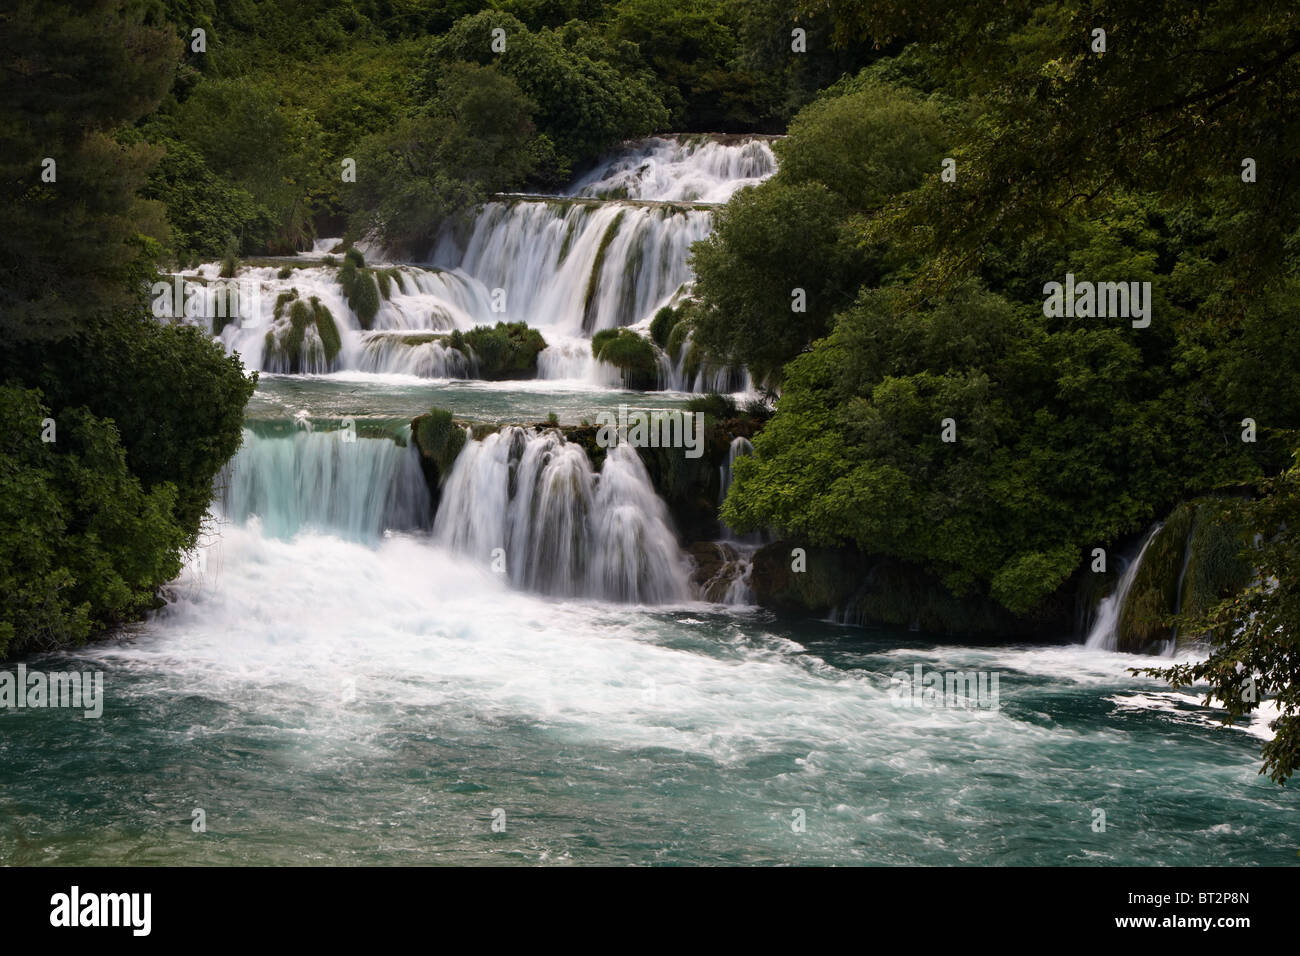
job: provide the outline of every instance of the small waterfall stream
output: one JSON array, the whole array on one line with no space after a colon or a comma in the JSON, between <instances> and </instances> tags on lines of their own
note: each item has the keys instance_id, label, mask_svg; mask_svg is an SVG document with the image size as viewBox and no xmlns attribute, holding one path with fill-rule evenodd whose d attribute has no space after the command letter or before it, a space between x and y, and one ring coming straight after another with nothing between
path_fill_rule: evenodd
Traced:
<instances>
[{"instance_id":1,"label":"small waterfall stream","mask_svg":"<svg viewBox=\"0 0 1300 956\"><path fill-rule=\"evenodd\" d=\"M1138 552L1125 568L1113 592L1099 603L1096 618L1084 642L1087 648L1118 651L1119 626L1120 616L1139 569L1144 554L1163 526L1158 524L1146 537Z\"/></svg>"}]
</instances>

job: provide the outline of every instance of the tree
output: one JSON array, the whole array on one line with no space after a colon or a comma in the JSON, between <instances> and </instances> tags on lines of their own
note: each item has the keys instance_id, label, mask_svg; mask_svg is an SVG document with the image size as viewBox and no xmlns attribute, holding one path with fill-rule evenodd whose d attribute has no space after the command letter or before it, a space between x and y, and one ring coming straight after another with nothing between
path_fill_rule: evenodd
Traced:
<instances>
[{"instance_id":1,"label":"tree","mask_svg":"<svg viewBox=\"0 0 1300 956\"><path fill-rule=\"evenodd\" d=\"M0 61L5 77L5 94L0 100L0 198L6 226L0 232L0 337L7 343L38 339L50 342L69 335L78 325L133 302L137 292L124 282L139 254L138 233L161 238L166 234L163 207L140 197L140 189L161 151L147 144L121 145L111 135L120 125L135 122L156 107L169 87L180 44L170 30L145 26L137 6L116 0L92 0L81 13L57 5L21 0L0 13Z\"/></svg>"},{"instance_id":2,"label":"tree","mask_svg":"<svg viewBox=\"0 0 1300 956\"><path fill-rule=\"evenodd\" d=\"M1208 681L1205 704L1223 706L1230 722L1254 711L1271 695L1279 716L1269 725L1276 735L1263 746L1261 771L1282 784L1300 767L1300 573L1300 450L1293 466L1265 484L1261 498L1227 504L1227 519L1244 523L1260 543L1242 554L1257 569L1254 584L1216 605L1202 618L1182 625L1216 636L1207 660L1165 668L1142 668L1133 671L1166 680L1178 688Z\"/></svg>"},{"instance_id":3,"label":"tree","mask_svg":"<svg viewBox=\"0 0 1300 956\"><path fill-rule=\"evenodd\" d=\"M747 364L758 381L779 383L782 366L829 330L833 314L852 302L860 285L880 283L892 269L888 243L859 244L857 220L879 211L892 198L916 186L938 167L947 134L939 103L886 83L867 78L846 92L829 95L804 108L792 122L788 136L774 145L780 164L773 179L736 195L718 215L714 232L692 250L701 307L696 331L698 344L728 361Z\"/></svg>"}]
</instances>

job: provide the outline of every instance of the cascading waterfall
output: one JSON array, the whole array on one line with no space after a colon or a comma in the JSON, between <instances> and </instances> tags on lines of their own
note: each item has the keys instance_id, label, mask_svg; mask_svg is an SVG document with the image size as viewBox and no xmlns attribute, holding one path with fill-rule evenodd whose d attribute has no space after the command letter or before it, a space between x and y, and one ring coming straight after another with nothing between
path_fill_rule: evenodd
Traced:
<instances>
[{"instance_id":1,"label":"cascading waterfall","mask_svg":"<svg viewBox=\"0 0 1300 956\"><path fill-rule=\"evenodd\" d=\"M599 198L725 203L737 190L749 185L755 185L776 172L775 158L767 138L745 137L734 143L696 137L655 137L631 146L579 179L571 188L569 195Z\"/></svg>"},{"instance_id":2,"label":"cascading waterfall","mask_svg":"<svg viewBox=\"0 0 1300 956\"><path fill-rule=\"evenodd\" d=\"M516 586L554 596L585 596L630 603L662 604L686 600L689 596L688 570L665 508L635 450L623 444L609 449L600 472L594 472L585 451L553 430L538 432L514 426L476 441L468 440L446 481L434 526L434 539L440 544L503 570Z\"/></svg>"},{"instance_id":3,"label":"cascading waterfall","mask_svg":"<svg viewBox=\"0 0 1300 956\"><path fill-rule=\"evenodd\" d=\"M431 510L430 497L414 447L400 445L391 439L355 437L346 441L346 431L314 431L302 427L287 437L265 437L245 428L241 449L224 471L220 482L224 487L222 510L225 518L242 524L256 515L265 535L286 538L305 530L328 531L353 540L374 540L388 530L417 530L428 526Z\"/></svg>"},{"instance_id":4,"label":"cascading waterfall","mask_svg":"<svg viewBox=\"0 0 1300 956\"><path fill-rule=\"evenodd\" d=\"M738 458L753 455L754 451L752 442L744 436L735 436L729 446L727 462L719 467L720 487L718 503L720 508L723 503L732 483L735 463ZM720 521L723 532L723 539L732 543L757 546L762 544L763 536L760 531L741 535Z\"/></svg>"},{"instance_id":5,"label":"cascading waterfall","mask_svg":"<svg viewBox=\"0 0 1300 956\"><path fill-rule=\"evenodd\" d=\"M385 273L377 314L364 325L343 294L337 268L294 262L286 278L273 266L244 268L236 278L259 289L258 313L222 325L215 332L229 351L240 353L247 365L269 372L321 374L343 371L397 373L436 379L475 378L479 372L474 357L448 347L437 335L500 322L522 322L541 331L549 346L538 358L538 376L610 387L620 383L618 372L592 359L589 338L602 329L644 324L691 282L689 248L711 231L712 206L726 201L738 189L760 182L776 170L768 140L762 137L652 138L629 145L558 196L506 196L484 204L469 225L451 222L441 230L424 265L382 263L383 252L370 248L366 264ZM681 361L663 368L663 387L684 391L744 391L750 387L743 370L702 368L686 375ZM292 330L288 305L275 317L276 300L292 289L302 303L315 299L331 316L340 343L333 355L315 324ZM317 240L311 254L322 255L338 247L338 239ZM219 264L211 263L196 277L205 282L216 281ZM289 343L290 355L267 339Z\"/></svg>"},{"instance_id":6,"label":"cascading waterfall","mask_svg":"<svg viewBox=\"0 0 1300 956\"><path fill-rule=\"evenodd\" d=\"M630 325L652 316L692 276L687 262L691 245L709 234L712 216L707 210L580 201L515 199L486 203L463 244L454 227L445 228L430 257L431 264L456 271L487 288L505 291L505 313L493 317L523 322L557 336L588 336L603 329Z\"/></svg>"},{"instance_id":7,"label":"cascading waterfall","mask_svg":"<svg viewBox=\"0 0 1300 956\"><path fill-rule=\"evenodd\" d=\"M685 336L675 360L665 352L660 353L659 377L661 386L664 390L703 393L736 393L753 391L753 381L748 369L742 366L720 366L707 362L701 362L692 370L693 330Z\"/></svg>"},{"instance_id":8,"label":"cascading waterfall","mask_svg":"<svg viewBox=\"0 0 1300 956\"><path fill-rule=\"evenodd\" d=\"M1118 629L1120 616L1129 592L1135 580L1145 552L1160 530L1163 525L1158 524L1147 536L1138 552L1125 568L1114 591L1099 603L1095 621L1085 640L1085 647L1113 651L1118 650Z\"/></svg>"}]
</instances>

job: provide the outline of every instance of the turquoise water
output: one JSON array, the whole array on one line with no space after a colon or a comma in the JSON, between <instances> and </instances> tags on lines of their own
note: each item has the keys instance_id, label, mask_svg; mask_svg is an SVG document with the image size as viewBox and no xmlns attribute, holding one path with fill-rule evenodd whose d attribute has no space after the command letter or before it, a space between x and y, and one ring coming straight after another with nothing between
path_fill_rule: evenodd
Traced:
<instances>
[{"instance_id":1,"label":"turquoise water","mask_svg":"<svg viewBox=\"0 0 1300 956\"><path fill-rule=\"evenodd\" d=\"M223 535L221 571L179 581L175 604L128 636L84 655L30 663L50 669L103 669L109 702L99 721L58 710L7 712L0 741L0 855L14 864L279 863L401 863L1282 864L1297 861L1296 796L1256 776L1258 738L1223 726L1197 704L1124 672L1131 659L1074 647L940 647L911 635L846 630L825 624L782 625L758 611L701 606L651 610L545 599L510 592L494 576L430 549L420 538L390 538L374 547L311 534L283 543L234 527ZM887 690L889 675L916 665L998 671L1001 708L996 714L899 708ZM191 832L192 809L206 810L207 833ZM1097 808L1106 811L1106 832L1091 829ZM504 810L504 833L491 830L497 809ZM805 831L791 829L802 809Z\"/></svg>"},{"instance_id":2,"label":"turquoise water","mask_svg":"<svg viewBox=\"0 0 1300 956\"><path fill-rule=\"evenodd\" d=\"M1295 864L1300 843L1296 795L1258 776L1261 725L1227 728L1194 696L1127 673L1140 659L1075 645L948 646L926 635L783 621L757 609L703 604L641 608L513 591L504 576L435 544L426 530L368 536L323 526L287 533L255 516L219 524L204 555L172 585L168 605L147 621L77 654L27 661L29 668L103 670L107 698L102 719L56 709L0 712L0 861L13 864L1036 864ZM466 416L518 420L538 396L467 386L271 379L260 387L249 416L354 414L401 422L427 401L450 405ZM998 675L998 709L899 706L895 673L976 671ZM580 419L623 394L573 391L566 412ZM193 810L205 811L206 833L192 830Z\"/></svg>"}]
</instances>

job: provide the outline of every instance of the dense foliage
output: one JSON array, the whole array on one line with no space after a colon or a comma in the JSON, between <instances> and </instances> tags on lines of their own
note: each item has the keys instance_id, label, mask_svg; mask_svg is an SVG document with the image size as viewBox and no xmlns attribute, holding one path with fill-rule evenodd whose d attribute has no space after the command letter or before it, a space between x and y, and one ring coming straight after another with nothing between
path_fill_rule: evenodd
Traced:
<instances>
[{"instance_id":1,"label":"dense foliage","mask_svg":"<svg viewBox=\"0 0 1300 956\"><path fill-rule=\"evenodd\" d=\"M0 60L12 81L0 111L5 223L0 281L0 582L6 600L0 610L0 656L82 641L96 630L136 616L156 603L158 590L180 570L182 550L194 547L211 494L213 477L239 446L243 408L253 389L240 364L200 329L156 322L148 309L148 288L167 232L161 207L140 194L160 151L137 140L126 127L157 107L172 76L178 45L171 31L151 28L122 3L98 2L87 17L45 4L22 4L0 17ZM49 178L42 176L45 156L54 162Z\"/></svg>"},{"instance_id":2,"label":"dense foliage","mask_svg":"<svg viewBox=\"0 0 1300 956\"><path fill-rule=\"evenodd\" d=\"M144 4L146 23L165 26L181 41L181 58L164 103L129 132L131 141L165 149L145 193L164 202L172 228L169 250L179 261L294 251L315 235L377 231L391 243L418 249L444 219L461 214L494 191L553 188L621 140L659 131L777 131L819 88L881 55L867 41L831 47L832 18L798 14L789 0L477 0L389 2L385 0L273 0L152 0ZM804 30L808 53L792 52L792 30ZM162 95L170 69L152 73ZM355 163L355 178L344 176L343 164Z\"/></svg>"},{"instance_id":3,"label":"dense foliage","mask_svg":"<svg viewBox=\"0 0 1300 956\"><path fill-rule=\"evenodd\" d=\"M1208 11L1176 3L1122 4L1102 12L1082 3L809 3L803 9L831 17L837 37L912 44L824 92L792 121L776 178L731 200L711 238L695 248L698 297L693 340L718 355L744 361L781 395L776 416L755 441L757 456L739 461L722 517L738 530L773 527L803 540L911 562L940 579L953 593L1030 614L1083 572L1093 547L1119 548L1184 499L1216 489L1277 491L1252 513L1279 581L1295 577L1285 529L1300 521L1293 497L1268 482L1286 466L1300 419L1300 338L1288 318L1300 303L1295 276L1300 129L1289 121L1300 94L1300 12L1274 4L1214 3ZM1294 686L1298 672L1284 649L1300 627L1284 586L1264 584L1218 609L1217 624L1236 626L1236 637L1194 674L1229 695L1233 661L1268 671L1269 693ZM1049 282L1065 283L1067 274L1082 282L1150 283L1143 315L1054 309L1045 304ZM1275 774L1290 768L1289 720L1267 757Z\"/></svg>"}]
</instances>

